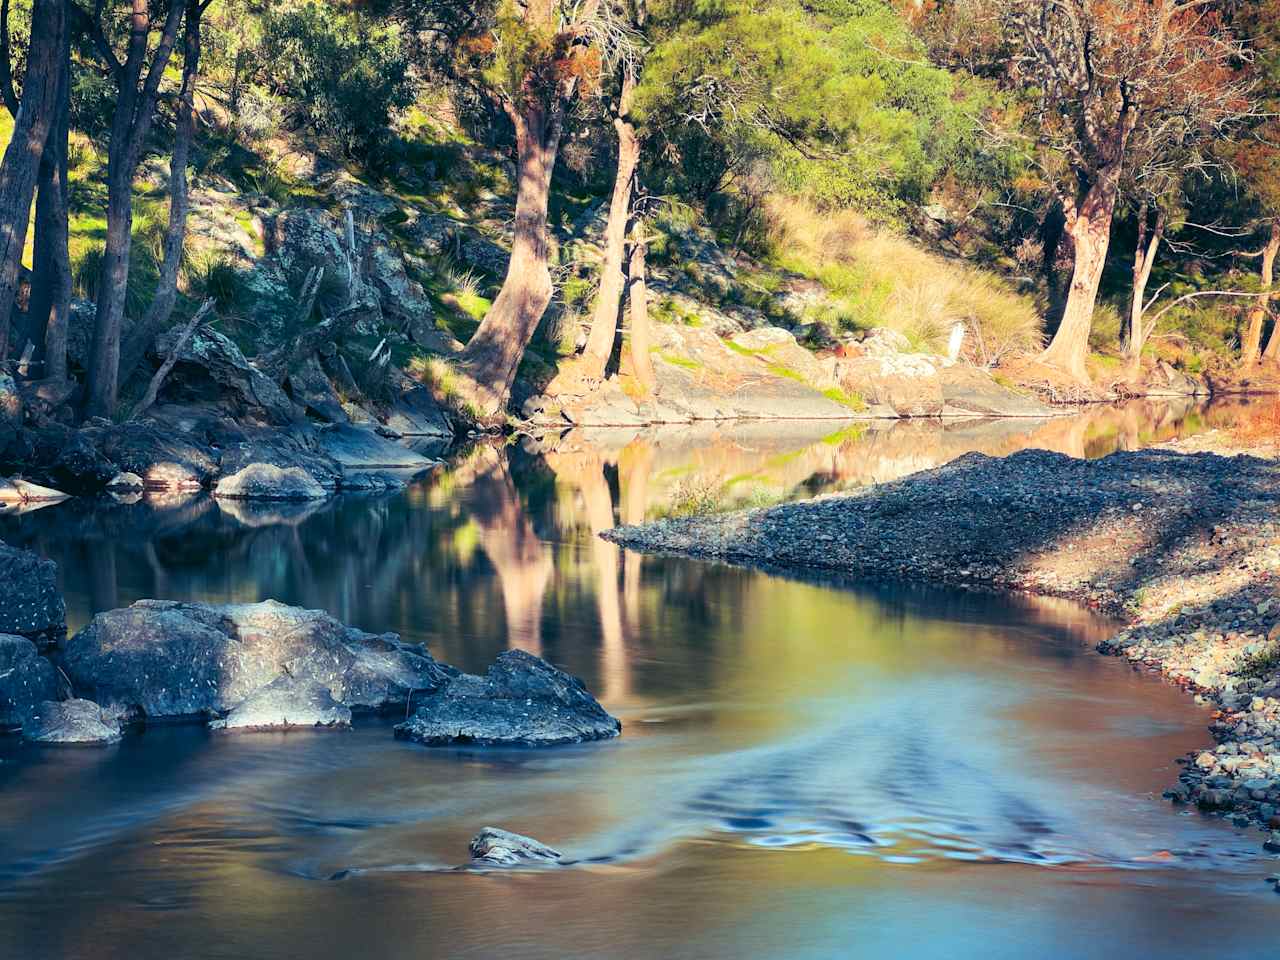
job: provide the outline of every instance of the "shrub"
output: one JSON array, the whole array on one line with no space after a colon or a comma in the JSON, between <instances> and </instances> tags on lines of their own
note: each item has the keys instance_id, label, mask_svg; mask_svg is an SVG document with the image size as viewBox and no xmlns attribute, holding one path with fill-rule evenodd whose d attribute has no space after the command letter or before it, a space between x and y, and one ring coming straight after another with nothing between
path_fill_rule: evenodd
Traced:
<instances>
[{"instance_id":1,"label":"shrub","mask_svg":"<svg viewBox=\"0 0 1280 960\"><path fill-rule=\"evenodd\" d=\"M217 254L201 254L183 263L183 279L188 295L198 299L214 298L219 313L225 314L234 311L241 303L244 291L240 270L230 258Z\"/></svg>"},{"instance_id":2,"label":"shrub","mask_svg":"<svg viewBox=\"0 0 1280 960\"><path fill-rule=\"evenodd\" d=\"M312 3L265 15L260 60L268 66L265 79L276 94L286 99L289 112L300 122L333 141L349 156L356 156L374 146L383 135L393 115L412 104L415 90L411 63L397 29L372 27L358 17Z\"/></svg>"}]
</instances>

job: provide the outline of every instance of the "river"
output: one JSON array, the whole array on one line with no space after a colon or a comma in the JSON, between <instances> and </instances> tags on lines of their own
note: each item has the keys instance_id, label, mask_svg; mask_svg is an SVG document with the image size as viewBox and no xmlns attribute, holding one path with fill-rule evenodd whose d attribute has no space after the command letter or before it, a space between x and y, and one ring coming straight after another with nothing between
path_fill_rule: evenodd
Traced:
<instances>
[{"instance_id":1,"label":"river","mask_svg":"<svg viewBox=\"0 0 1280 960\"><path fill-rule=\"evenodd\" d=\"M353 625L427 643L436 657L477 672L508 646L534 651L578 675L625 724L619 741L544 751L429 749L392 739L389 721L365 721L348 733L214 735L192 727L155 728L106 750L39 749L0 739L0 956L14 960L381 958L1233 957L1272 948L1277 897L1263 879L1278 866L1253 833L1158 799L1177 774L1176 756L1209 743L1207 710L1170 685L1091 650L1114 625L1071 603L898 585L793 580L715 564L626 554L593 535L609 526L681 510L768 502L889 480L975 450L995 455L1034 445L1090 457L1202 430L1231 412L1138 403L1045 423L892 424L832 432L830 425L750 425L587 434L467 451L395 495L339 497L322 505L253 507L195 498L95 505L78 501L0 518L0 538L58 561L73 631L99 611L147 597L241 602L269 598L327 610ZM585 865L511 873L458 872L469 837L486 824L531 834Z\"/></svg>"}]
</instances>

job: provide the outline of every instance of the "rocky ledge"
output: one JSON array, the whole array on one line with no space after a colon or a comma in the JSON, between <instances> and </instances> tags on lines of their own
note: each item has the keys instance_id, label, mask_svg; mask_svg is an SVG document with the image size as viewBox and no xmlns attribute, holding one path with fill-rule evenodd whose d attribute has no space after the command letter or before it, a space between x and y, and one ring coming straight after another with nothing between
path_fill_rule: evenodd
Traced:
<instances>
[{"instance_id":1,"label":"rocky ledge","mask_svg":"<svg viewBox=\"0 0 1280 960\"><path fill-rule=\"evenodd\" d=\"M667 520L608 532L605 538L634 549L719 559L785 571L816 570L1022 590L1079 599L1129 620L1128 628L1099 647L1165 674L1218 706L1212 727L1217 749L1192 755L1168 797L1280 831L1280 463L1253 457L1151 450L1086 461L1033 449L1000 460L972 453L943 467L860 492L740 513ZM1272 832L1268 844L1280 850L1280 832Z\"/></svg>"}]
</instances>

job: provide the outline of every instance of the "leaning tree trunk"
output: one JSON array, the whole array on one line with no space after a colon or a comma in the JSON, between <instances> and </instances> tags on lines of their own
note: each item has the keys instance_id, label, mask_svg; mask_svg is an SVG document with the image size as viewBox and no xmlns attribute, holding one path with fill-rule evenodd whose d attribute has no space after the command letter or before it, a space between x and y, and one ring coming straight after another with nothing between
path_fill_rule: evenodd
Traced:
<instances>
[{"instance_id":1,"label":"leaning tree trunk","mask_svg":"<svg viewBox=\"0 0 1280 960\"><path fill-rule=\"evenodd\" d=\"M651 395L656 392L657 384L650 351L652 341L648 311L646 268L647 246L640 236L633 241L629 267L630 347L633 370L637 380L647 393ZM635 233L640 229L638 224Z\"/></svg>"},{"instance_id":2,"label":"leaning tree trunk","mask_svg":"<svg viewBox=\"0 0 1280 960\"><path fill-rule=\"evenodd\" d=\"M518 187L510 265L500 294L458 359L475 384L474 400L480 413L489 418L499 413L506 403L518 365L552 297L553 289L548 263L547 215L552 173L558 152L562 123L562 108L558 101L552 105L528 102L509 110L516 132L518 160L517 167Z\"/></svg>"},{"instance_id":3,"label":"leaning tree trunk","mask_svg":"<svg viewBox=\"0 0 1280 960\"><path fill-rule=\"evenodd\" d=\"M1163 210L1157 209L1154 224L1149 221L1147 207L1144 203L1139 219L1139 230L1135 249L1128 333L1126 340L1126 351L1129 357L1131 370L1136 372L1141 362L1141 355L1148 333L1144 320L1146 292L1164 231L1166 218Z\"/></svg>"},{"instance_id":4,"label":"leaning tree trunk","mask_svg":"<svg viewBox=\"0 0 1280 960\"><path fill-rule=\"evenodd\" d=\"M625 283L624 268L627 228L635 173L640 153L640 146L635 127L627 118L635 85L634 77L629 69L624 75L618 115L614 121L618 139L618 163L604 239L604 255L590 333L582 357L581 375L589 379L597 380L603 377L615 345Z\"/></svg>"},{"instance_id":5,"label":"leaning tree trunk","mask_svg":"<svg viewBox=\"0 0 1280 960\"><path fill-rule=\"evenodd\" d=\"M1261 293L1257 303L1251 313L1242 362L1248 366L1258 361L1257 353L1265 320L1268 314L1274 280L1275 265L1280 251L1280 220L1272 223L1269 239L1263 251L1260 271ZM1280 354L1280 323L1275 323L1263 355L1267 360L1275 360Z\"/></svg>"},{"instance_id":6,"label":"leaning tree trunk","mask_svg":"<svg viewBox=\"0 0 1280 960\"><path fill-rule=\"evenodd\" d=\"M1061 321L1052 341L1040 358L1044 363L1057 367L1077 380L1087 384L1089 379L1086 364L1092 320L1110 241L1110 234L1117 197L1118 166L1101 171L1076 209L1067 209L1067 233L1071 238L1075 256L1073 275Z\"/></svg>"},{"instance_id":7,"label":"leaning tree trunk","mask_svg":"<svg viewBox=\"0 0 1280 960\"><path fill-rule=\"evenodd\" d=\"M55 119L41 159L36 200L32 292L28 310L38 359L43 360L42 379L64 381L67 375L67 341L72 289L72 278L69 251L68 145L69 139L70 61L70 32L68 28L65 37Z\"/></svg>"},{"instance_id":8,"label":"leaning tree trunk","mask_svg":"<svg viewBox=\"0 0 1280 960\"><path fill-rule=\"evenodd\" d=\"M22 93L11 138L0 163L0 363L7 359L11 316L17 293L19 272L42 155L55 119L61 70L60 60L65 51L66 11L64 0L35 0L32 12L32 32Z\"/></svg>"},{"instance_id":9,"label":"leaning tree trunk","mask_svg":"<svg viewBox=\"0 0 1280 960\"><path fill-rule=\"evenodd\" d=\"M115 410L118 392L120 345L128 285L132 235L133 206L132 190L134 177L153 122L160 83L175 43L185 6L173 1L144 82L139 87L150 35L149 0L133 0L127 59L118 72L120 84L112 126L107 169L107 229L88 376L86 415L110 417Z\"/></svg>"},{"instance_id":10,"label":"leaning tree trunk","mask_svg":"<svg viewBox=\"0 0 1280 960\"><path fill-rule=\"evenodd\" d=\"M123 341L118 368L118 383L125 383L142 361L156 338L167 329L177 300L177 286L184 250L189 208L187 168L195 132L194 92L201 49L200 27L203 8L199 0L188 0L187 6L182 79L176 111L174 141L170 163L169 208L168 224L163 245L163 259L155 295L144 317Z\"/></svg>"}]
</instances>

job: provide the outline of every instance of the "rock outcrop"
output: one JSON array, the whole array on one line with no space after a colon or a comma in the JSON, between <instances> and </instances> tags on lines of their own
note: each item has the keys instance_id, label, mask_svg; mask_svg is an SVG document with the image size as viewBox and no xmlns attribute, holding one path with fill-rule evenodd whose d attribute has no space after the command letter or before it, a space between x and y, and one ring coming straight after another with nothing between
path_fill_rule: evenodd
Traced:
<instances>
[{"instance_id":1,"label":"rock outcrop","mask_svg":"<svg viewBox=\"0 0 1280 960\"><path fill-rule=\"evenodd\" d=\"M404 706L411 694L430 694L457 672L436 662L424 648L402 642L395 634L374 635L346 626L324 612L291 607L272 601L250 604L213 605L143 599L128 608L101 613L67 642L59 660L75 689L105 706L147 720L217 719L225 716L283 676L300 683L295 689L305 695L304 681L313 681L328 690L335 701L353 711L375 711Z\"/></svg>"},{"instance_id":2,"label":"rock outcrop","mask_svg":"<svg viewBox=\"0 0 1280 960\"><path fill-rule=\"evenodd\" d=\"M283 468L264 463L252 463L233 474L220 478L213 491L215 497L234 499L301 501L323 499L330 495L309 473L298 467Z\"/></svg>"},{"instance_id":3,"label":"rock outcrop","mask_svg":"<svg viewBox=\"0 0 1280 960\"><path fill-rule=\"evenodd\" d=\"M620 722L606 712L578 679L523 651L513 650L502 653L484 676L456 675L427 696L414 698L415 715L395 728L396 736L431 746L470 744L485 746L542 746L577 743L614 737L622 731Z\"/></svg>"}]
</instances>

